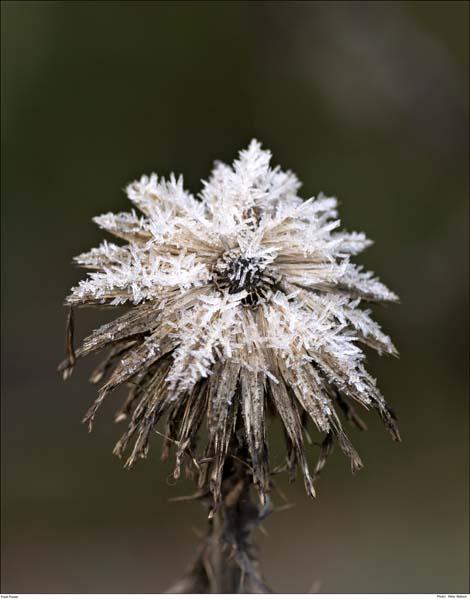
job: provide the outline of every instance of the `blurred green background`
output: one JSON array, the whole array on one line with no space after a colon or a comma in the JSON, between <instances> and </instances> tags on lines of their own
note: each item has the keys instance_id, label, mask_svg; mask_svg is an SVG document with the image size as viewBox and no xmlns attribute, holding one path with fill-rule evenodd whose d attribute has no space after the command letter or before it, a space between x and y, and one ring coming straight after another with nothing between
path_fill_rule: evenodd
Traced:
<instances>
[{"instance_id":1,"label":"blurred green background","mask_svg":"<svg viewBox=\"0 0 470 600\"><path fill-rule=\"evenodd\" d=\"M404 442L394 446L377 417L368 414L369 433L351 434L367 466L356 476L351 476L347 461L336 452L317 487L318 499L307 500L300 480L292 486L280 477L279 485L296 508L272 515L266 523L268 536L259 536L266 578L277 592L400 593L468 592L468 89L468 2L114 2L27 2L2 2L3 420L3 547L2 592L149 593L164 591L186 567L206 521L202 507L188 503L168 503L170 497L192 492L191 485L183 482L172 488L165 483L171 466L159 464L160 439L155 438L153 456L128 473L110 452L122 426L113 424L114 398L104 409L91 436L80 422L96 391L86 380L93 360L80 365L70 383L61 383L55 368L63 356L65 311L61 300L82 274L71 266L71 257L99 243L103 235L90 221L93 215L129 208L122 187L145 172L184 172L186 186L196 192L216 158L229 161L255 136L273 151L275 162L295 171L303 181L305 198L322 191L340 197L342 222L348 229L365 230L377 243L360 259L402 297L401 305L375 311L401 352L400 360L370 357L370 366L388 400L398 411ZM79 311L78 338L110 316L99 312ZM273 454L280 459L282 446L273 440Z\"/></svg>"}]
</instances>

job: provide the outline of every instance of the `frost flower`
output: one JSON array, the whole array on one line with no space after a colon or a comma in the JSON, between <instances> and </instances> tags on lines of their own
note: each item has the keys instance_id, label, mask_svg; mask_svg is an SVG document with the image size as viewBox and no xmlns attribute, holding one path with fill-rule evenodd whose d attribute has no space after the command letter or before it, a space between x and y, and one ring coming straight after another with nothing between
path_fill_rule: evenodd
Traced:
<instances>
[{"instance_id":1,"label":"frost flower","mask_svg":"<svg viewBox=\"0 0 470 600\"><path fill-rule=\"evenodd\" d=\"M218 162L197 199L184 189L182 178L159 179L156 175L146 176L128 186L127 195L138 211L98 216L95 223L124 242L124 246L106 242L75 259L76 263L92 272L65 299L70 307L89 305L129 306L128 312L90 334L77 351L73 350L71 317L68 338L68 358L61 366L65 377L71 374L75 359L105 349L109 355L90 378L96 383L106 380L85 419L90 425L106 395L125 383L130 391L115 421L127 420L128 426L114 450L120 457L132 441L127 466L147 455L150 437L160 420L164 420L165 456L175 447L175 479L182 469L198 478L200 487L207 485L218 502L225 460L231 455L245 456L261 499L269 492L272 474L283 467L270 465L267 434L268 417L278 416L284 429L287 448L285 467L293 473L300 466L308 494L314 495L313 483L335 440L357 470L362 463L344 431L337 411L363 429L364 425L353 409L355 403L377 410L395 439L400 439L393 414L364 366L363 345L382 353L397 354L389 337L382 332L361 303L397 301L397 297L372 275L351 262L351 257L371 245L365 234L340 231L335 198L321 196L304 201L297 195L301 184L293 173L270 167L271 154L253 140L231 167ZM304 443L311 420L323 437L316 470L309 472Z\"/></svg>"}]
</instances>

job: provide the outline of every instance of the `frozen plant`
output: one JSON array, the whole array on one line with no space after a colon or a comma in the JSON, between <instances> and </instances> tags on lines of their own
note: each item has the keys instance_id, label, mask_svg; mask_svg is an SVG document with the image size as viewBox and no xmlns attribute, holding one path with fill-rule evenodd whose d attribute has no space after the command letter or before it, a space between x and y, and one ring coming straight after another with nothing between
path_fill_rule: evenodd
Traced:
<instances>
[{"instance_id":1,"label":"frozen plant","mask_svg":"<svg viewBox=\"0 0 470 600\"><path fill-rule=\"evenodd\" d=\"M125 465L131 466L137 458L147 456L151 436L162 419L165 457L175 450L174 478L178 478L182 470L196 479L202 497L207 499L213 520L229 513L228 498L241 482L234 507L245 493L245 505L253 508L234 532L223 525L220 543L231 546L236 566L247 582L242 589L264 589L248 534L261 513L249 499L249 486L253 483L264 506L272 486L273 473L285 467L293 474L299 466L308 495L315 496L314 481L336 441L355 471L363 464L343 429L339 413L361 428L365 428L353 405L376 409L394 438L399 439L394 416L364 365L364 345L380 353L397 354L394 346L362 303L396 301L398 297L373 276L350 260L372 243L363 234L340 231L336 199L322 195L304 201L298 194L301 183L292 172L270 167L271 154L253 140L231 167L218 162L197 199L184 189L182 177L159 178L153 174L129 185L126 193L138 212L109 213L94 219L99 226L124 242L123 246L105 242L74 260L90 272L74 289L65 301L71 308L90 305L127 305L128 312L96 330L74 352L70 315L67 360L61 365L65 378L71 374L76 358L107 349L107 357L91 376L94 383L105 381L85 418L91 428L97 410L108 394L125 383L130 389L126 401L116 415L116 421L127 421L127 428L113 451L120 457L130 448ZM212 580L199 557L179 591L235 590L242 585ZM286 435L286 465L272 465L268 449L268 417L279 417ZM310 420L323 437L318 462L310 471L304 442ZM199 442L201 428L207 431L205 445Z\"/></svg>"}]
</instances>

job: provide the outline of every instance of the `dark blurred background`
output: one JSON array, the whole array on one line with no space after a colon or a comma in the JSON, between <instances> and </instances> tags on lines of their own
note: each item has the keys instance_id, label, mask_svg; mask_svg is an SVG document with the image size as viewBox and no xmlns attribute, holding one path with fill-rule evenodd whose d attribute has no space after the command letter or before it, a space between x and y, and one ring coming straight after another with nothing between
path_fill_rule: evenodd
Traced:
<instances>
[{"instance_id":1,"label":"dark blurred background","mask_svg":"<svg viewBox=\"0 0 470 600\"><path fill-rule=\"evenodd\" d=\"M151 457L128 473L110 452L122 426L113 424L114 398L104 409L91 436L80 422L96 391L87 380L92 361L82 363L66 385L56 376L56 364L63 358L65 313L61 301L82 273L71 266L71 257L99 243L103 234L89 221L95 214L129 209L122 187L145 172L184 172L186 185L196 193L216 158L229 161L255 136L273 151L275 162L295 171L303 181L305 198L322 191L340 197L342 222L348 229L365 230L377 243L360 259L402 297L401 305L375 311L401 352L400 360L370 357L370 366L388 400L398 411L404 442L395 446L374 414L368 415L369 433L351 434L367 466L354 478L345 459L336 452L318 485L316 501L306 499L301 481L291 486L281 477L278 484L296 508L272 515L259 539L266 577L276 592L399 593L468 592L468 131L468 2L114 2L2 1L3 425L3 546L2 592L147 593L164 591L186 567L205 523L204 509L193 503L168 503L169 498L192 492L190 483L165 484L171 466L159 463L160 440L155 438ZM78 338L109 317L107 313L79 311ZM272 453L280 459L282 447L275 438Z\"/></svg>"}]
</instances>

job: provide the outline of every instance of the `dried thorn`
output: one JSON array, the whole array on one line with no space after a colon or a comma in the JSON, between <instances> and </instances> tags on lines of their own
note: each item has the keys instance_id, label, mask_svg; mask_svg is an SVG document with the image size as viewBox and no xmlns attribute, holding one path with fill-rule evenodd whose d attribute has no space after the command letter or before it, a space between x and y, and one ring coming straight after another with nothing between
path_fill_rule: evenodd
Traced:
<instances>
[{"instance_id":1,"label":"dried thorn","mask_svg":"<svg viewBox=\"0 0 470 600\"><path fill-rule=\"evenodd\" d=\"M214 457L210 457L206 458L198 460L198 464L201 465L209 463L214 461Z\"/></svg>"},{"instance_id":2,"label":"dried thorn","mask_svg":"<svg viewBox=\"0 0 470 600\"><path fill-rule=\"evenodd\" d=\"M308 429L305 427L303 427L303 431L308 444L311 445L313 444L313 442L309 432L308 433Z\"/></svg>"},{"instance_id":3,"label":"dried thorn","mask_svg":"<svg viewBox=\"0 0 470 600\"><path fill-rule=\"evenodd\" d=\"M393 440L397 442L401 442L402 440L397 424L398 419L396 414L394 410L388 405L382 406L375 402L373 404L374 408L378 411L391 436Z\"/></svg>"},{"instance_id":4,"label":"dried thorn","mask_svg":"<svg viewBox=\"0 0 470 600\"><path fill-rule=\"evenodd\" d=\"M266 519L272 512L273 508L271 500L269 496L267 496L266 499L266 504L261 507L262 508L258 510L258 519L257 517L258 524L262 521Z\"/></svg>"},{"instance_id":5,"label":"dried thorn","mask_svg":"<svg viewBox=\"0 0 470 600\"><path fill-rule=\"evenodd\" d=\"M252 467L245 461L241 459L235 455L231 454L227 455L234 459L238 462L244 465L248 469L251 474L253 471Z\"/></svg>"},{"instance_id":6,"label":"dried thorn","mask_svg":"<svg viewBox=\"0 0 470 600\"><path fill-rule=\"evenodd\" d=\"M289 501L287 496L277 484L276 484L273 480L272 485L273 488L284 502L288 503Z\"/></svg>"},{"instance_id":7,"label":"dried thorn","mask_svg":"<svg viewBox=\"0 0 470 600\"><path fill-rule=\"evenodd\" d=\"M278 507L274 507L272 510L272 512L281 512L295 507L296 506L295 503L287 503L289 504L282 505Z\"/></svg>"},{"instance_id":8,"label":"dried thorn","mask_svg":"<svg viewBox=\"0 0 470 600\"><path fill-rule=\"evenodd\" d=\"M333 436L332 431L328 432L323 441L320 445L320 454L313 475L316 480L324 467L326 463L328 458L333 450Z\"/></svg>"},{"instance_id":9,"label":"dried thorn","mask_svg":"<svg viewBox=\"0 0 470 600\"><path fill-rule=\"evenodd\" d=\"M125 462L123 466L124 469L130 470L133 466L136 460L136 457L132 455L125 461Z\"/></svg>"},{"instance_id":10,"label":"dried thorn","mask_svg":"<svg viewBox=\"0 0 470 600\"><path fill-rule=\"evenodd\" d=\"M82 420L82 424L83 424L87 425L88 433L91 433L93 428L94 420L94 412L90 414L90 411L88 411Z\"/></svg>"},{"instance_id":11,"label":"dried thorn","mask_svg":"<svg viewBox=\"0 0 470 600\"><path fill-rule=\"evenodd\" d=\"M172 502L187 501L198 500L206 496L208 494L200 492L192 495L185 496L181 496L173 497L168 499L168 502Z\"/></svg>"},{"instance_id":12,"label":"dried thorn","mask_svg":"<svg viewBox=\"0 0 470 600\"><path fill-rule=\"evenodd\" d=\"M366 424L357 413L354 408L346 399L341 396L340 392L336 391L335 398L338 405L341 409L346 417L347 421L351 422L355 427L362 431L367 431L367 426Z\"/></svg>"},{"instance_id":13,"label":"dried thorn","mask_svg":"<svg viewBox=\"0 0 470 600\"><path fill-rule=\"evenodd\" d=\"M271 474L274 475L286 472L290 468L289 465L286 460L286 462L282 465L278 465L278 466L271 469Z\"/></svg>"},{"instance_id":14,"label":"dried thorn","mask_svg":"<svg viewBox=\"0 0 470 600\"><path fill-rule=\"evenodd\" d=\"M178 446L181 443L178 441L173 439L162 433L156 429L154 429L154 432L158 435L164 438L165 440L170 442Z\"/></svg>"},{"instance_id":15,"label":"dried thorn","mask_svg":"<svg viewBox=\"0 0 470 600\"><path fill-rule=\"evenodd\" d=\"M66 324L66 359L59 364L58 370L62 372L63 379L67 380L72 374L76 359L74 348L74 317L73 308L70 306Z\"/></svg>"}]
</instances>

